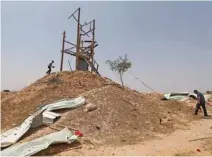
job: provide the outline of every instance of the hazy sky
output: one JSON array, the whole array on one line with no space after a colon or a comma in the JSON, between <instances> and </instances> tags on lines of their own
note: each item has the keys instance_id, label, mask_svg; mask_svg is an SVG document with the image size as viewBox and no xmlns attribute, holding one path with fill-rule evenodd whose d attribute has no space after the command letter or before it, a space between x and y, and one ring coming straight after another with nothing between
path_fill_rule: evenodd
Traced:
<instances>
[{"instance_id":1,"label":"hazy sky","mask_svg":"<svg viewBox=\"0 0 212 157\"><path fill-rule=\"evenodd\" d=\"M118 81L117 77L109 69L105 63L107 59L115 59L119 56L127 53L132 62L132 73L154 89L161 92L191 91L195 88L203 91L212 89L212 6L212 2L73 2L2 2L1 7L1 49L1 77L1 89L18 90L28 85L44 75L47 70L47 65L51 60L55 60L56 71L59 71L60 63L62 36L62 31L67 30L67 38L73 42L76 42L76 22L73 20L68 20L69 15L80 6L82 10L81 22L88 21L96 18L96 38L99 44L96 50L96 59L100 65L100 72L102 75ZM125 74L124 79L125 83L130 87L142 91L150 91L138 81L133 78L130 74ZM72 64L74 68L74 58L66 54L64 62L64 70L69 70L68 59Z\"/></svg>"}]
</instances>

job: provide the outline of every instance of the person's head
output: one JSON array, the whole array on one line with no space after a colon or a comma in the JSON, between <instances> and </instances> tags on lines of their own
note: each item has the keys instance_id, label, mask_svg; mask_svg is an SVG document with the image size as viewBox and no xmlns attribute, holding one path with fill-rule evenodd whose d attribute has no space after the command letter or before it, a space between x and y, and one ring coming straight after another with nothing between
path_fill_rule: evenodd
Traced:
<instances>
[{"instance_id":1,"label":"person's head","mask_svg":"<svg viewBox=\"0 0 212 157\"><path fill-rule=\"evenodd\" d=\"M199 90L197 90L192 91L196 94L200 93L197 91Z\"/></svg>"},{"instance_id":2,"label":"person's head","mask_svg":"<svg viewBox=\"0 0 212 157\"><path fill-rule=\"evenodd\" d=\"M52 63L54 63L54 60L52 60Z\"/></svg>"}]
</instances>

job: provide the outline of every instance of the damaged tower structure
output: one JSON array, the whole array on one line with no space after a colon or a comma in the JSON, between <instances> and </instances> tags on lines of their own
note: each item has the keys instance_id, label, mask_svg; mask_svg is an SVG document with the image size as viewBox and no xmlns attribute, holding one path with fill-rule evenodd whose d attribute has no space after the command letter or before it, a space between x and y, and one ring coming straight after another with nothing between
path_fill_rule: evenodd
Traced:
<instances>
[{"instance_id":1,"label":"damaged tower structure","mask_svg":"<svg viewBox=\"0 0 212 157\"><path fill-rule=\"evenodd\" d=\"M77 24L77 39L76 44L73 43L66 40L66 33L64 30L63 35L62 45L61 56L61 62L60 71L64 70L63 69L63 62L64 54L68 54L72 56L76 57L76 59L75 70L79 70L95 72L95 73L99 74L98 69L99 65L94 59L94 50L98 45L98 44L95 40L95 20L93 20L89 22L82 25L80 22L80 8L79 8L67 19L73 18L76 20ZM88 31L84 30L85 26L90 26ZM88 38L87 40L84 38Z\"/></svg>"}]
</instances>

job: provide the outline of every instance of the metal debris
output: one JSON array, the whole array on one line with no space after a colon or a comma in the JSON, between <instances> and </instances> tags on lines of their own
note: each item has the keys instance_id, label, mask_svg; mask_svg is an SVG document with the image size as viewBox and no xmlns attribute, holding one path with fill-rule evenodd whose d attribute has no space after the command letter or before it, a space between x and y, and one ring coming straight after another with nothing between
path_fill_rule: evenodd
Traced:
<instances>
[{"instance_id":1,"label":"metal debris","mask_svg":"<svg viewBox=\"0 0 212 157\"><path fill-rule=\"evenodd\" d=\"M72 108L76 108L81 106L85 104L85 99L82 97L78 97L78 98L66 100L58 101L54 103L43 106L42 108L32 115L27 118L21 125L5 132L2 134L1 135L1 147L7 147L15 143L31 128L35 128L40 126L44 124L50 124L54 122L55 118L59 117L60 115L56 113L51 112L49 111L55 110L67 108L71 109Z\"/></svg>"},{"instance_id":2,"label":"metal debris","mask_svg":"<svg viewBox=\"0 0 212 157\"><path fill-rule=\"evenodd\" d=\"M164 94L164 98L163 96L162 100L173 100L186 101L190 99L190 98L195 99L197 99L197 95L193 93L185 92L180 92L178 93L174 93ZM206 102L208 102L212 96L209 94L204 94L204 95Z\"/></svg>"},{"instance_id":3,"label":"metal debris","mask_svg":"<svg viewBox=\"0 0 212 157\"><path fill-rule=\"evenodd\" d=\"M28 131L32 123L33 117L34 116L31 116L27 118L20 126L7 131L2 134L1 135L1 147L6 147L15 143L27 132L27 129Z\"/></svg>"},{"instance_id":4,"label":"metal debris","mask_svg":"<svg viewBox=\"0 0 212 157\"><path fill-rule=\"evenodd\" d=\"M78 137L77 135L73 135L69 129L68 128L64 128L64 129L58 132L47 135L48 136L41 137L37 139L14 146L11 147L2 151L1 154L3 156L30 156L41 151L42 150L47 149L50 145L54 144L63 143L67 143L69 144L75 141Z\"/></svg>"},{"instance_id":5,"label":"metal debris","mask_svg":"<svg viewBox=\"0 0 212 157\"><path fill-rule=\"evenodd\" d=\"M54 120L59 117L60 117L60 114L55 113L53 112L45 111L45 113L44 111L42 115L43 117L43 122L46 124L50 124L54 123Z\"/></svg>"},{"instance_id":6,"label":"metal debris","mask_svg":"<svg viewBox=\"0 0 212 157\"><path fill-rule=\"evenodd\" d=\"M174 93L164 94L164 96L163 100L177 100L184 101L190 99L188 98L192 98L197 99L197 95L192 93L184 92L180 92L178 93Z\"/></svg>"}]
</instances>

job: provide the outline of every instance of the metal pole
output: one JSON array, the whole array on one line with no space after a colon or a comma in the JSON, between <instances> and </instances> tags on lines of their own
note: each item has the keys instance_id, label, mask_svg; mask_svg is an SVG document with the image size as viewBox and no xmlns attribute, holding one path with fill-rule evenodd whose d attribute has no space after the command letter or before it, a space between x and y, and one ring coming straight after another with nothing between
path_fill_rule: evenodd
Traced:
<instances>
[{"instance_id":1,"label":"metal pole","mask_svg":"<svg viewBox=\"0 0 212 157\"><path fill-rule=\"evenodd\" d=\"M80 41L80 8L78 8L78 17L77 32L77 37L76 52L76 70L78 70L79 66L79 57L80 43L81 39Z\"/></svg>"},{"instance_id":2,"label":"metal pole","mask_svg":"<svg viewBox=\"0 0 212 157\"><path fill-rule=\"evenodd\" d=\"M60 71L62 71L63 67L63 61L64 53L65 39L66 35L65 37L65 32L64 30L63 35L62 47L61 54L61 62Z\"/></svg>"},{"instance_id":3,"label":"metal pole","mask_svg":"<svg viewBox=\"0 0 212 157\"><path fill-rule=\"evenodd\" d=\"M92 41L91 54L91 59L93 66L94 64L94 48L95 34L95 20L93 20L93 29L92 34L93 36ZM94 69L91 69L91 73L93 70Z\"/></svg>"},{"instance_id":4,"label":"metal pole","mask_svg":"<svg viewBox=\"0 0 212 157\"><path fill-rule=\"evenodd\" d=\"M83 49L83 41L81 41L81 46ZM82 48L81 50L82 52L80 53L84 53Z\"/></svg>"},{"instance_id":5,"label":"metal pole","mask_svg":"<svg viewBox=\"0 0 212 157\"><path fill-rule=\"evenodd\" d=\"M71 65L69 60L68 59L69 66L71 71L72 71Z\"/></svg>"},{"instance_id":6,"label":"metal pole","mask_svg":"<svg viewBox=\"0 0 212 157\"><path fill-rule=\"evenodd\" d=\"M73 14L68 17L69 20L73 15L74 17L74 14L78 11L79 7L74 13L71 13Z\"/></svg>"}]
</instances>

